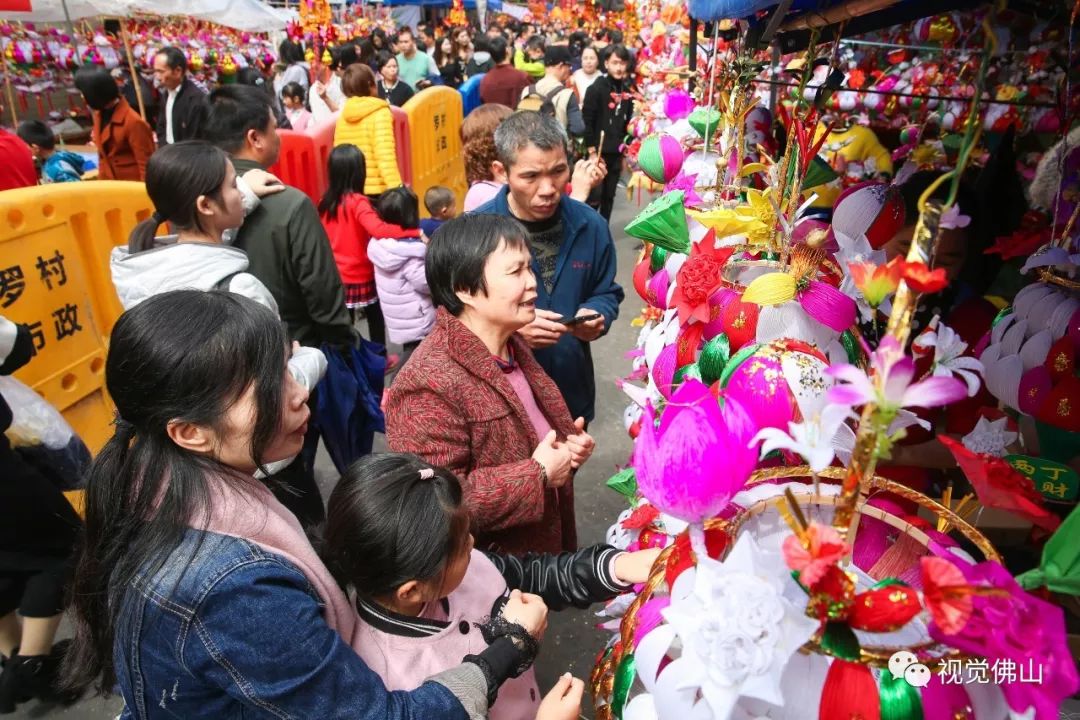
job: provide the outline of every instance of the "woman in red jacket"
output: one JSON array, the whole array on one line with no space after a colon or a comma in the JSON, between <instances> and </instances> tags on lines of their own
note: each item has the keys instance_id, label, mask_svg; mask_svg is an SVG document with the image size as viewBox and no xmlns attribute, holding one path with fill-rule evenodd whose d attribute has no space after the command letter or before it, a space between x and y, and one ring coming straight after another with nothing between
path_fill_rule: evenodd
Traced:
<instances>
[{"instance_id":1,"label":"woman in red jacket","mask_svg":"<svg viewBox=\"0 0 1080 720\"><path fill-rule=\"evenodd\" d=\"M537 362L525 342L515 333L535 318L536 284L524 228L515 219L493 215L466 215L447 222L434 234L427 251L426 274L431 296L438 309L435 327L400 371L388 393L386 417L387 442L392 451L414 453L433 465L445 467L461 478L478 548L510 553L576 550L572 474L591 456L595 443L585 430L583 418L573 420L557 387Z\"/></svg>"},{"instance_id":2,"label":"woman in red jacket","mask_svg":"<svg viewBox=\"0 0 1080 720\"><path fill-rule=\"evenodd\" d=\"M345 302L355 325L357 310L363 308L372 340L385 346L386 342L385 322L376 291L374 267L368 257L367 250L371 237L386 237L398 239L420 237L420 229L405 229L382 221L363 191L366 178L366 164L364 155L356 145L346 144L334 148L328 158L329 186L318 207L345 290ZM399 362L398 355L388 355L386 372L392 371Z\"/></svg>"}]
</instances>

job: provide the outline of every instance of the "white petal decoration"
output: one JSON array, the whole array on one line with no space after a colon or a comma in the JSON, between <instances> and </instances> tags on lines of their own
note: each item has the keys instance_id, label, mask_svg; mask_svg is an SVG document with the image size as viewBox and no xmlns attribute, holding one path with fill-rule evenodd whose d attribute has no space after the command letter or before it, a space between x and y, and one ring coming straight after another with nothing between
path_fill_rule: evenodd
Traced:
<instances>
[{"instance_id":1,"label":"white petal decoration","mask_svg":"<svg viewBox=\"0 0 1080 720\"><path fill-rule=\"evenodd\" d=\"M656 710L654 698L651 694L645 693L634 697L625 705L622 715L622 720L658 720L658 715Z\"/></svg>"},{"instance_id":2,"label":"white petal decoration","mask_svg":"<svg viewBox=\"0 0 1080 720\"><path fill-rule=\"evenodd\" d=\"M1023 343L1027 336L1028 322L1024 319L1018 319L1005 333L1001 343L1001 356L1004 357L1018 353Z\"/></svg>"},{"instance_id":3,"label":"white petal decoration","mask_svg":"<svg viewBox=\"0 0 1080 720\"><path fill-rule=\"evenodd\" d=\"M1013 301L1014 315L1019 318L1026 318L1033 307L1049 294L1053 293L1053 288L1045 283L1035 283L1020 290Z\"/></svg>"},{"instance_id":4,"label":"white petal decoration","mask_svg":"<svg viewBox=\"0 0 1080 720\"><path fill-rule=\"evenodd\" d=\"M973 452L993 455L999 457L1006 455L1006 448L1017 439L1018 433L1007 431L1007 418L991 421L981 416L971 432L962 438L962 444Z\"/></svg>"},{"instance_id":5,"label":"white petal decoration","mask_svg":"<svg viewBox=\"0 0 1080 720\"><path fill-rule=\"evenodd\" d=\"M1074 313L1080 309L1080 299L1070 297L1062 300L1050 316L1048 327L1053 335L1055 341L1061 338L1067 332L1069 321Z\"/></svg>"},{"instance_id":6,"label":"white petal decoration","mask_svg":"<svg viewBox=\"0 0 1080 720\"><path fill-rule=\"evenodd\" d=\"M1014 305L1014 312L1010 313L1001 318L996 325L994 325L991 331L991 345L1000 343L1005 333L1008 329L1016 320L1019 317L1018 312Z\"/></svg>"},{"instance_id":7,"label":"white petal decoration","mask_svg":"<svg viewBox=\"0 0 1080 720\"><path fill-rule=\"evenodd\" d=\"M750 535L742 534L723 564L706 558L698 560L692 592L686 598L675 598L662 613L669 626L675 629L681 650L679 657L660 674L653 692L660 720L685 720L701 713L699 697L708 705L708 717L718 720L729 719L740 697L750 697L780 706L784 704L781 682L786 664L817 628L817 623L806 616L783 596L784 564L779 554L762 552Z\"/></svg>"},{"instance_id":8,"label":"white petal decoration","mask_svg":"<svg viewBox=\"0 0 1080 720\"><path fill-rule=\"evenodd\" d=\"M1035 334L1024 343L1019 354L1022 362L1024 370L1029 370L1035 367L1042 365L1045 361L1053 341L1053 337L1049 329L1043 329Z\"/></svg>"},{"instance_id":9,"label":"white petal decoration","mask_svg":"<svg viewBox=\"0 0 1080 720\"><path fill-rule=\"evenodd\" d=\"M1023 372L1023 364L1021 358L1017 355L1012 355L1001 360L986 370L985 380L987 387L992 394L1012 409L1018 409L1018 395L1020 379Z\"/></svg>"}]
</instances>

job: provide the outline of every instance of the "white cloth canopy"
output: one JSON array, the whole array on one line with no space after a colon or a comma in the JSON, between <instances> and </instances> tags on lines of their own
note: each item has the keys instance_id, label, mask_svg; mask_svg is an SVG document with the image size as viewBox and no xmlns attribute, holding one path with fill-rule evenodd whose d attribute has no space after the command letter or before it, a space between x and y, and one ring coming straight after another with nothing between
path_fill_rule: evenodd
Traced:
<instances>
[{"instance_id":1,"label":"white cloth canopy","mask_svg":"<svg viewBox=\"0 0 1080 720\"><path fill-rule=\"evenodd\" d=\"M71 21L98 16L125 17L139 13L158 15L185 15L241 30L256 32L284 30L290 16L257 0L186 0L182 4L171 0L31 0L31 10L27 12L7 12L4 20L59 23L65 21L65 3Z\"/></svg>"}]
</instances>

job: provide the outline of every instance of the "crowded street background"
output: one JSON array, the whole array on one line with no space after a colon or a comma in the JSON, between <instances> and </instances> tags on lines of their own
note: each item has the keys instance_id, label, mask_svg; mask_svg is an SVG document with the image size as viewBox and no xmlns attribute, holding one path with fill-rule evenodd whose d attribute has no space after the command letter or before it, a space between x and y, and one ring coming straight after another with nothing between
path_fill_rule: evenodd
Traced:
<instances>
[{"instance_id":1,"label":"crowded street background","mask_svg":"<svg viewBox=\"0 0 1080 720\"><path fill-rule=\"evenodd\" d=\"M268 4L258 0L208 0L185 9L155 0L0 0L0 149L0 715L117 718L199 717L812 720L1065 718L1078 705L1080 637L1080 413L1080 140L1075 29L1079 3L828 0L566 0Z\"/></svg>"}]
</instances>

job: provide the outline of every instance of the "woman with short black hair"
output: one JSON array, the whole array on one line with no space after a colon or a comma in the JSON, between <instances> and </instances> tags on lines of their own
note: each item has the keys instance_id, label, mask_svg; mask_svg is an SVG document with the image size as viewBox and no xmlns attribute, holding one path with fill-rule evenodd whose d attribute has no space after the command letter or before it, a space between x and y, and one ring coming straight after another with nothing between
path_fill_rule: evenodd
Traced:
<instances>
[{"instance_id":1,"label":"woman with short black hair","mask_svg":"<svg viewBox=\"0 0 1080 720\"><path fill-rule=\"evenodd\" d=\"M559 391L517 332L535 319L536 283L524 228L513 218L493 215L465 215L445 223L432 237L426 256L426 278L437 313L434 328L403 367L387 394L387 439L390 450L415 453L433 465L445 467L462 478L478 548L499 548L504 552L559 552L577 548L571 476L591 456L595 443L584 429L584 419L573 420Z\"/></svg>"},{"instance_id":2,"label":"woman with short black hair","mask_svg":"<svg viewBox=\"0 0 1080 720\"><path fill-rule=\"evenodd\" d=\"M413 89L406 83L400 80L400 69L396 55L384 52L379 55L377 62L379 75L378 86L378 93L379 97L388 101L391 106L402 107L414 94Z\"/></svg>"}]
</instances>

